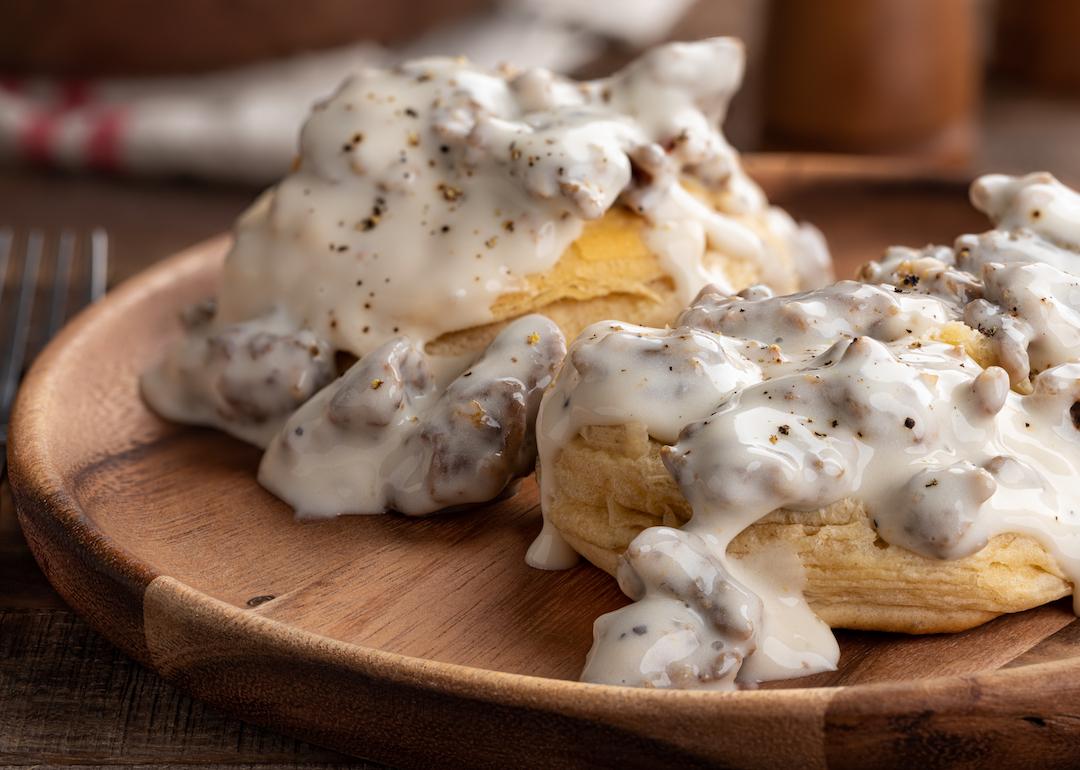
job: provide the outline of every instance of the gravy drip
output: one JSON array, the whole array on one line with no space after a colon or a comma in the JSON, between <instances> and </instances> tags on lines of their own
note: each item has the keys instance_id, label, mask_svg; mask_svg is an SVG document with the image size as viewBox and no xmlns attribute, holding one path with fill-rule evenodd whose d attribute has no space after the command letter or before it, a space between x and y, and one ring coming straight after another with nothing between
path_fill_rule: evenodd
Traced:
<instances>
[{"instance_id":1,"label":"gravy drip","mask_svg":"<svg viewBox=\"0 0 1080 770\"><path fill-rule=\"evenodd\" d=\"M619 561L618 582L634 603L598 619L583 680L652 687L729 688L832 669L839 658L835 639L804 602L794 555L733 559L725 551L738 533L775 509L814 510L849 497L863 502L881 538L931 559L955 559L976 553L997 533L1026 533L1044 545L1074 584L1080 577L1080 294L1080 197L1045 173L1023 177L987 176L972 184L972 202L990 217L997 229L958 238L953 248L893 249L860 272L865 282L843 281L822 289L781 297L756 287L735 296L707 287L669 331L606 322L594 325L573 344L564 370L541 405L538 430L541 471L584 426L640 422L665 446L662 460L693 508L693 518L680 530L657 526L642 531ZM535 567L565 568L577 557L547 522L527 558ZM967 351L980 349L994 353L982 366ZM552 491L541 473L543 506L550 505Z\"/></svg>"}]
</instances>

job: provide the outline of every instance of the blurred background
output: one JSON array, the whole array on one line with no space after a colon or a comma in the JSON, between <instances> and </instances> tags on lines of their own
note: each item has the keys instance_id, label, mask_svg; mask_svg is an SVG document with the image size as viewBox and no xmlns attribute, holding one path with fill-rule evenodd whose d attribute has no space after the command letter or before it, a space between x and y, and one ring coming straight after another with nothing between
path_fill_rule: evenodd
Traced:
<instances>
[{"instance_id":1,"label":"blurred background","mask_svg":"<svg viewBox=\"0 0 1080 770\"><path fill-rule=\"evenodd\" d=\"M173 250L226 228L256 190L284 172L294 152L297 129L312 102L329 93L349 69L433 53L464 54L484 64L541 65L581 77L607 74L649 46L665 40L735 35L747 42L748 64L744 88L732 104L725 131L742 151L825 153L833 165L964 179L982 171L1050 170L1069 183L1080 180L1080 154L1071 147L1080 133L1080 57L1075 54L1080 4L1071 0L538 0L401 0L393 3L349 0L188 0L179 4L133 0L0 0L0 227L105 226L113 239L112 281Z\"/></svg>"}]
</instances>

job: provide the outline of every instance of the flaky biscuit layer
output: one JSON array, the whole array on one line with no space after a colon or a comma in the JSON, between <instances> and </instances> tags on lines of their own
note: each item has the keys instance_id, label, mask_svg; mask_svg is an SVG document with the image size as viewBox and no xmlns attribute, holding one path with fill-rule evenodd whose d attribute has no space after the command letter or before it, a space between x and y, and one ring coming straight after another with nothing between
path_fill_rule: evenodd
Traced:
<instances>
[{"instance_id":1,"label":"flaky biscuit layer","mask_svg":"<svg viewBox=\"0 0 1080 770\"><path fill-rule=\"evenodd\" d=\"M673 279L645 242L645 218L617 205L599 219L586 224L581 235L563 254L550 271L526 276L524 290L500 296L492 307L493 323L444 334L426 346L431 355L456 355L483 349L510 320L531 313L542 313L558 324L568 340L574 339L584 328L597 321L617 318L643 325L662 327L671 322L685 306L676 293ZM772 287L779 292L795 291L798 285L793 259L786 245L759 219L742 215L735 218L756 232L768 243L775 258L781 261L780 273L788 277L788 284ZM757 265L722 253L711 252L704 257L710 266L719 266L730 283L737 289L745 288L761 279Z\"/></svg>"},{"instance_id":2,"label":"flaky biscuit layer","mask_svg":"<svg viewBox=\"0 0 1080 770\"><path fill-rule=\"evenodd\" d=\"M1070 594L1073 588L1049 553L1036 540L1021 534L996 535L980 552L958 560L931 560L878 538L865 508L858 500L846 499L810 513L778 509L747 529L733 541L727 553L738 557L781 544L798 555L806 575L805 595L812 608L831 627L911 633L959 632L1006 613L1025 610ZM553 467L540 469L554 494L546 511L549 519L575 549L600 568L614 575L619 555L642 529L657 525L680 526L690 518L691 509L660 460L661 444L650 438L641 424L588 428L558 453Z\"/></svg>"}]
</instances>

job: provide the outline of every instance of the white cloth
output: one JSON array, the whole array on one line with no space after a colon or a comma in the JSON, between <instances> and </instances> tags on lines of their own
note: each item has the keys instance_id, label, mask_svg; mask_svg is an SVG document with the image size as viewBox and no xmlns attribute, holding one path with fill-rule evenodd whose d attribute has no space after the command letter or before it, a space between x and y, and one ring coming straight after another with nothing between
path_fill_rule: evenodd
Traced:
<instances>
[{"instance_id":1,"label":"white cloth","mask_svg":"<svg viewBox=\"0 0 1080 770\"><path fill-rule=\"evenodd\" d=\"M386 66L401 60L434 54L464 55L481 64L494 65L503 62L568 71L595 57L605 39L619 38L635 46L661 39L693 0L558 0L507 0L494 12L437 29L395 51L365 43L263 63L232 71L189 77L60 81L36 78L0 80L0 162L11 164L28 160L71 169L97 169L151 175L180 175L265 184L283 175L295 153L299 127L314 102L330 94L346 74L364 66Z\"/></svg>"}]
</instances>

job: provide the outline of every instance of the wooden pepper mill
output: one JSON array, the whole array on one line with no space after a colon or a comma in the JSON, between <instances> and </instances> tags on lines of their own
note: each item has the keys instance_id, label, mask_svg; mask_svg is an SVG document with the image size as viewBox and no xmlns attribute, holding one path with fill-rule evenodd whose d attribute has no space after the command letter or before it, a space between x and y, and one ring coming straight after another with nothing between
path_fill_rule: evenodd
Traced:
<instances>
[{"instance_id":1,"label":"wooden pepper mill","mask_svg":"<svg viewBox=\"0 0 1080 770\"><path fill-rule=\"evenodd\" d=\"M764 131L767 144L780 149L912 156L945 164L962 164L971 156L974 133L974 113L980 92L981 70L977 57L975 3L971 0L774 0L769 7L765 53Z\"/></svg>"},{"instance_id":2,"label":"wooden pepper mill","mask_svg":"<svg viewBox=\"0 0 1080 770\"><path fill-rule=\"evenodd\" d=\"M1020 85L1073 98L1080 98L1080 57L1077 53L1077 36L1080 31L1080 4L1074 0L1000 0L997 6L995 64L1000 74Z\"/></svg>"}]
</instances>

